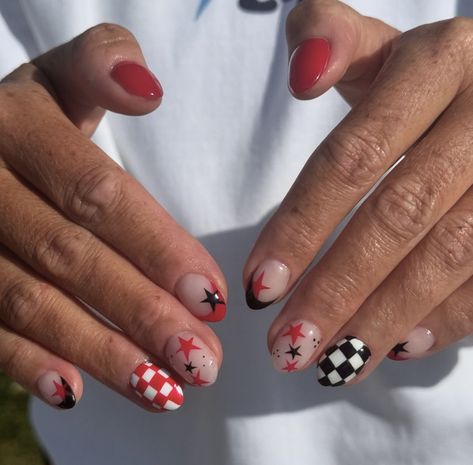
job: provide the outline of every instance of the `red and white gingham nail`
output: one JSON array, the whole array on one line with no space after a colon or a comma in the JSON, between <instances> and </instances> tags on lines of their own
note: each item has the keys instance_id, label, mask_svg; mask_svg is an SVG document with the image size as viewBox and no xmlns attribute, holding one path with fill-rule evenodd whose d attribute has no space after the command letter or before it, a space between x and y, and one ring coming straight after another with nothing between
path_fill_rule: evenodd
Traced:
<instances>
[{"instance_id":1,"label":"red and white gingham nail","mask_svg":"<svg viewBox=\"0 0 473 465\"><path fill-rule=\"evenodd\" d=\"M167 371L149 362L144 362L135 369L130 378L130 383L136 394L158 410L165 410L170 411L178 409L183 403L183 392L181 386L175 381L172 378Z\"/></svg>"}]
</instances>

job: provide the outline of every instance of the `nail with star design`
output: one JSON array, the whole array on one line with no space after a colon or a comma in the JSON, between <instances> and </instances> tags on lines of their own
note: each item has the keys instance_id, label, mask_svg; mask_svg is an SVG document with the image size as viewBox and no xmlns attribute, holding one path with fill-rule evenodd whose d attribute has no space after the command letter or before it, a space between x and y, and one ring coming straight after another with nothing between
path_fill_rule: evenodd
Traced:
<instances>
[{"instance_id":1,"label":"nail with star design","mask_svg":"<svg viewBox=\"0 0 473 465\"><path fill-rule=\"evenodd\" d=\"M209 386L215 382L218 374L218 363L214 354L201 338L190 332L183 332L170 338L166 347L166 355L170 365L183 379L193 386Z\"/></svg>"},{"instance_id":2,"label":"nail with star design","mask_svg":"<svg viewBox=\"0 0 473 465\"><path fill-rule=\"evenodd\" d=\"M269 259L261 263L252 274L247 286L246 297L247 305L252 309L261 309L270 305L284 295L290 276L290 272L287 266L277 260Z\"/></svg>"},{"instance_id":3,"label":"nail with star design","mask_svg":"<svg viewBox=\"0 0 473 465\"><path fill-rule=\"evenodd\" d=\"M221 320L225 317L226 311L226 303L220 291L215 284L203 275L190 273L183 276L176 285L176 295L184 306L188 308L191 313L201 320L212 322L216 322Z\"/></svg>"},{"instance_id":4,"label":"nail with star design","mask_svg":"<svg viewBox=\"0 0 473 465\"><path fill-rule=\"evenodd\" d=\"M48 371L39 378L37 382L38 389L45 401L51 405L63 409L70 409L74 407L76 403L76 398L70 386L64 378L54 371Z\"/></svg>"},{"instance_id":5,"label":"nail with star design","mask_svg":"<svg viewBox=\"0 0 473 465\"><path fill-rule=\"evenodd\" d=\"M321 333L319 328L314 324L305 320L297 320L291 322L284 327L276 338L271 351L273 365L276 370L284 372L300 371L308 366L321 342Z\"/></svg>"},{"instance_id":6,"label":"nail with star design","mask_svg":"<svg viewBox=\"0 0 473 465\"><path fill-rule=\"evenodd\" d=\"M435 337L429 329L422 327L417 327L409 333L406 338L395 346L388 355L389 359L398 361L419 358L427 354L427 352L431 349L435 342Z\"/></svg>"}]
</instances>

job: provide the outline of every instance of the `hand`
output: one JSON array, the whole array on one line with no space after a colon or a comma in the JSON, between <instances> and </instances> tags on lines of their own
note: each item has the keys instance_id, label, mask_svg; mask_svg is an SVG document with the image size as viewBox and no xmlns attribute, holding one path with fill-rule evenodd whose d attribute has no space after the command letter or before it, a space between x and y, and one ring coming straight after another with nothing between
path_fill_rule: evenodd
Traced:
<instances>
[{"instance_id":1,"label":"hand","mask_svg":"<svg viewBox=\"0 0 473 465\"><path fill-rule=\"evenodd\" d=\"M226 287L220 270L203 247L173 221L163 208L130 176L89 140L106 109L130 115L141 115L153 111L161 102L162 92L160 84L147 68L139 46L130 32L118 26L105 24L92 28L73 40L20 67L2 81L0 88L0 325L0 368L30 391L53 405L70 409L82 395L82 381L74 363L108 386L150 410L173 410L183 403L180 381L205 387L215 381L221 360L221 347L215 334L200 320L217 321L224 317ZM155 364L162 364L175 370L177 382ZM91 315L84 303L96 309L101 318Z\"/></svg>"},{"instance_id":2,"label":"hand","mask_svg":"<svg viewBox=\"0 0 473 465\"><path fill-rule=\"evenodd\" d=\"M359 15L341 2L305 0L290 13L287 24L287 36L291 53L289 87L297 99L316 98L334 85L354 108L315 151L277 211L264 228L248 260L244 273L249 306L261 308L283 297L294 287L294 292L269 331L269 342L275 367L286 372L302 369L318 359L318 379L321 384L334 386L358 381L369 375L388 353L394 360L421 357L442 349L473 332L473 130L473 21L464 17L423 26L402 34L380 21ZM306 276L302 275L333 230L371 189L375 190L357 211L337 240L321 260ZM406 153L406 157L376 186L381 176Z\"/></svg>"}]
</instances>

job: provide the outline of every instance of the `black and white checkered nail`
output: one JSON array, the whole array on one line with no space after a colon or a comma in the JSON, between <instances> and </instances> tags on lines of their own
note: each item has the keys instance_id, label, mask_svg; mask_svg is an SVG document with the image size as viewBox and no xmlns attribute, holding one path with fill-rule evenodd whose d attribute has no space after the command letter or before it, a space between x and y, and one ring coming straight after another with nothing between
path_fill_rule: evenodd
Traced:
<instances>
[{"instance_id":1,"label":"black and white checkered nail","mask_svg":"<svg viewBox=\"0 0 473 465\"><path fill-rule=\"evenodd\" d=\"M371 356L371 351L362 341L352 336L346 336L328 349L319 361L317 375L319 383L325 386L340 386L352 380L360 373Z\"/></svg>"}]
</instances>

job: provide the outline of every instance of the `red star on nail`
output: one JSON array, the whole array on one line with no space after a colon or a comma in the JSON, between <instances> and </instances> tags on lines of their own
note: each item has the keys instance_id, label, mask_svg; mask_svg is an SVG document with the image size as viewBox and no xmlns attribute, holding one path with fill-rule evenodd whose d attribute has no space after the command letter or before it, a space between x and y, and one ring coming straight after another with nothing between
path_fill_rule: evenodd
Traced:
<instances>
[{"instance_id":1,"label":"red star on nail","mask_svg":"<svg viewBox=\"0 0 473 465\"><path fill-rule=\"evenodd\" d=\"M195 376L193 374L192 376L193 384L197 386L201 386L207 384L209 384L209 382L200 378L200 369Z\"/></svg>"},{"instance_id":2,"label":"red star on nail","mask_svg":"<svg viewBox=\"0 0 473 465\"><path fill-rule=\"evenodd\" d=\"M282 368L284 370L288 372L296 371L297 370L296 366L298 361L291 363L288 361L286 361L286 366Z\"/></svg>"},{"instance_id":3,"label":"red star on nail","mask_svg":"<svg viewBox=\"0 0 473 465\"><path fill-rule=\"evenodd\" d=\"M193 350L201 349L201 348L193 344L193 341L194 337L189 338L191 339L185 340L184 338L178 337L180 345L180 346L179 350L175 353L179 353L181 351L183 352L185 356L187 361L189 361L189 353Z\"/></svg>"},{"instance_id":4,"label":"red star on nail","mask_svg":"<svg viewBox=\"0 0 473 465\"><path fill-rule=\"evenodd\" d=\"M55 381L53 381L56 391L51 395L54 396L58 396L62 399L60 400L64 400L66 396L66 393L64 388L62 384L60 384Z\"/></svg>"},{"instance_id":5,"label":"red star on nail","mask_svg":"<svg viewBox=\"0 0 473 465\"><path fill-rule=\"evenodd\" d=\"M298 338L299 337L305 337L305 336L301 331L301 329L303 325L303 323L294 326L290 323L288 331L281 336L285 336L290 335L291 337L292 345L294 345Z\"/></svg>"},{"instance_id":6,"label":"red star on nail","mask_svg":"<svg viewBox=\"0 0 473 465\"><path fill-rule=\"evenodd\" d=\"M270 287L265 286L263 283L264 271L263 271L258 278L253 281L252 288L255 298L258 298L259 294L261 290L270 289Z\"/></svg>"}]
</instances>

